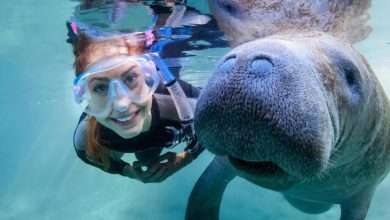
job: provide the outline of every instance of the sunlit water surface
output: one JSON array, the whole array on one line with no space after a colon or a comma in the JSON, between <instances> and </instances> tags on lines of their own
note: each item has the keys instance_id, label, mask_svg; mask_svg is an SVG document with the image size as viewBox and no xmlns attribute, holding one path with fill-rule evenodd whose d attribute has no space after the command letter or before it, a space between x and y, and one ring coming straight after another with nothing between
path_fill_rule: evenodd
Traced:
<instances>
[{"instance_id":1,"label":"sunlit water surface","mask_svg":"<svg viewBox=\"0 0 390 220\"><path fill-rule=\"evenodd\" d=\"M0 95L1 106L0 135L1 139L0 156L0 220L34 220L55 219L59 220L112 219L118 220L139 219L166 220L183 219L188 196L195 182L212 158L210 153L205 153L197 160L162 183L158 184L145 184L116 175L107 174L85 164L77 158L72 145L72 136L80 112L71 95L73 77L71 48L65 41L67 37L65 22L71 14L76 3L68 1L28 0L5 1L0 8L0 26L2 30L0 37ZM338 219L340 212L338 205L322 215L307 215L293 208L277 193L259 188L237 177L228 187L224 196L221 209L221 219ZM367 40L356 46L364 54L380 79L387 93L390 94L390 13L390 2L385 0L374 0L370 22L375 30ZM203 85L219 57L228 51L227 47L197 52L188 51L198 56L197 64L185 68L181 74L184 79L197 85ZM390 219L389 199L390 195L390 177L387 177L379 186L372 202L367 219ZM188 3L204 11L208 11L206 1L193 0ZM125 159L134 160L130 155Z\"/></svg>"}]
</instances>

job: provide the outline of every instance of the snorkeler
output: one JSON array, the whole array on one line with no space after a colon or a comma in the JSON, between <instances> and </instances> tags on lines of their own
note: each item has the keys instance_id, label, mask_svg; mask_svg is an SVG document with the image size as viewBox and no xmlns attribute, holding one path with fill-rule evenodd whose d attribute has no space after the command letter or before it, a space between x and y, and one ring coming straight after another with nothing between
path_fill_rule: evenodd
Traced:
<instances>
[{"instance_id":1,"label":"snorkeler","mask_svg":"<svg viewBox=\"0 0 390 220\"><path fill-rule=\"evenodd\" d=\"M74 46L76 77L74 84L74 94L76 102L81 106L84 112L80 118L74 137L74 144L78 157L85 162L109 173L118 174L139 180L146 183L162 181L188 164L198 156L205 149L197 145L196 138L188 139L188 129L185 128L175 105L175 101L168 91L160 75L162 71L169 75L169 70L162 65L157 53L151 54L150 52L162 52L151 44L149 30L140 31L112 36L103 36L90 26L84 29L75 22L72 27L73 31L77 33L77 39ZM199 93L199 89L179 79L174 79L180 86L192 107L194 107ZM170 152L160 155L163 149L174 146L183 141L188 141L186 150L178 153ZM120 158L125 153L134 153L138 160L131 165ZM156 21L152 16L153 27Z\"/></svg>"}]
</instances>

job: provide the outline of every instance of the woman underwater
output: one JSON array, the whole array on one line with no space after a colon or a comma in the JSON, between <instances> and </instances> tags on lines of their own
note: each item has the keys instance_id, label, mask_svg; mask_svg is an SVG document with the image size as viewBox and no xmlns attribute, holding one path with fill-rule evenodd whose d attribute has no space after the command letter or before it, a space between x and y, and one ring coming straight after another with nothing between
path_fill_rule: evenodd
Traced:
<instances>
[{"instance_id":1,"label":"woman underwater","mask_svg":"<svg viewBox=\"0 0 390 220\"><path fill-rule=\"evenodd\" d=\"M118 174L147 183L162 181L194 160L204 149L196 144L196 140L189 143L184 151L178 153L170 152L160 155L164 147L171 147L183 141L183 128L172 98L159 77L156 65L153 58L149 54L151 35L149 31L129 33L113 37L97 39L78 30L77 39L74 44L76 78L74 82L74 93L76 101L84 110L74 135L74 146L78 156L86 163L99 168L109 173ZM182 88L190 103L194 106L200 91L199 89L181 80L177 80ZM131 165L120 158L125 153L134 153L138 160Z\"/></svg>"}]
</instances>

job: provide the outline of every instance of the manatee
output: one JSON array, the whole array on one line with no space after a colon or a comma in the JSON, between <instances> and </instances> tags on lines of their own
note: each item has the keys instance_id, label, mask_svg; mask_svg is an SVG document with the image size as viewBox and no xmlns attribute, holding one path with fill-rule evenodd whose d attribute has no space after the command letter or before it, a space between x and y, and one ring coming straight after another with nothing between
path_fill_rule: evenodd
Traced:
<instances>
[{"instance_id":1,"label":"manatee","mask_svg":"<svg viewBox=\"0 0 390 220\"><path fill-rule=\"evenodd\" d=\"M242 44L228 53L220 60L199 97L195 113L195 128L200 144L206 146L208 150L217 155L198 180L189 198L185 219L218 219L220 203L225 189L231 180L237 176L245 179L258 186L280 192L292 206L306 213L319 214L327 211L335 204L340 204L342 220L364 219L377 186L389 172L390 160L390 113L389 102L378 80L366 60L351 46L329 35L319 32L305 32L303 33L282 33Z\"/></svg>"},{"instance_id":2,"label":"manatee","mask_svg":"<svg viewBox=\"0 0 390 220\"><path fill-rule=\"evenodd\" d=\"M316 0L209 0L209 4L213 15L221 28L231 39L231 43L234 47L244 42L246 42L271 35L280 31L292 30L295 31L308 30L325 32L352 44L360 41L366 38L371 31L371 27L367 23L369 16L368 11L371 5L371 0L361 0L357 1L347 0L334 0L330 1Z\"/></svg>"}]
</instances>

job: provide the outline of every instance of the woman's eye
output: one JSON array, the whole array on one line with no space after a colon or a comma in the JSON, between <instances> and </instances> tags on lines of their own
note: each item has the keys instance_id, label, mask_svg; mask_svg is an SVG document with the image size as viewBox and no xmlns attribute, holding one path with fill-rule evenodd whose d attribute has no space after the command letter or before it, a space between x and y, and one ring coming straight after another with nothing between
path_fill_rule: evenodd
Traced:
<instances>
[{"instance_id":1,"label":"woman's eye","mask_svg":"<svg viewBox=\"0 0 390 220\"><path fill-rule=\"evenodd\" d=\"M94 86L93 89L94 93L95 93L102 96L107 94L108 89L108 85L106 84L98 84Z\"/></svg>"},{"instance_id":2,"label":"woman's eye","mask_svg":"<svg viewBox=\"0 0 390 220\"><path fill-rule=\"evenodd\" d=\"M128 74L125 78L124 81L127 86L131 86L135 83L137 79L137 75L132 73Z\"/></svg>"}]
</instances>

